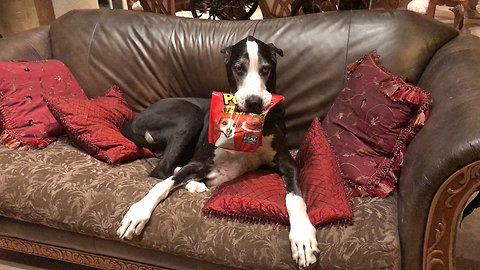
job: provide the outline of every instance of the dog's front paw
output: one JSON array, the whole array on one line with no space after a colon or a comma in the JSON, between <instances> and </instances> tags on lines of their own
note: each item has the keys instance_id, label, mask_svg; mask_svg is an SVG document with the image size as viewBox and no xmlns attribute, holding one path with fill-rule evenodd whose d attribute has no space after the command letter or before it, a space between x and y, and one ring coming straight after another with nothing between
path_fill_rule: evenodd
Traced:
<instances>
[{"instance_id":1,"label":"dog's front paw","mask_svg":"<svg viewBox=\"0 0 480 270\"><path fill-rule=\"evenodd\" d=\"M316 230L310 222L306 221L291 227L289 238L291 243L292 255L293 258L297 263L300 267L307 267L313 264L317 261L317 256L319 252L317 245Z\"/></svg>"},{"instance_id":2,"label":"dog's front paw","mask_svg":"<svg viewBox=\"0 0 480 270\"><path fill-rule=\"evenodd\" d=\"M117 235L122 239L126 239L131 240L134 235L140 235L147 222L150 220L151 213L147 207L143 206L140 202L132 205L124 217L122 221L121 227L117 231Z\"/></svg>"}]
</instances>

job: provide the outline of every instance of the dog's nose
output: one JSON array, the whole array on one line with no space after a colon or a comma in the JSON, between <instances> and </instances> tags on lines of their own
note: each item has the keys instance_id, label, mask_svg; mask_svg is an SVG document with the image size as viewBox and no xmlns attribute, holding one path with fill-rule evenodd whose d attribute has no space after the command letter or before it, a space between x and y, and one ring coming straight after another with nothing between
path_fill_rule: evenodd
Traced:
<instances>
[{"instance_id":1,"label":"dog's nose","mask_svg":"<svg viewBox=\"0 0 480 270\"><path fill-rule=\"evenodd\" d=\"M262 113L260 112L264 109L263 106L263 100L258 96L255 95L248 97L246 101L246 108L247 112L258 113Z\"/></svg>"}]
</instances>

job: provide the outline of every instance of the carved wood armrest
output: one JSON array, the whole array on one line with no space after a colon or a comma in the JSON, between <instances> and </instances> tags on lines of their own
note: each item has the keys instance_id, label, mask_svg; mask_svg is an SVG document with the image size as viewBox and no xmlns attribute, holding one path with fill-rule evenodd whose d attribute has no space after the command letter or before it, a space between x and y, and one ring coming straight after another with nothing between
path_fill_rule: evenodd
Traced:
<instances>
[{"instance_id":1,"label":"carved wood armrest","mask_svg":"<svg viewBox=\"0 0 480 270\"><path fill-rule=\"evenodd\" d=\"M436 193L431 204L426 227L423 254L423 270L434 269L455 269L454 264L454 247L458 222L469 198L477 189L480 185L480 161L477 161L457 171L445 181Z\"/></svg>"}]
</instances>

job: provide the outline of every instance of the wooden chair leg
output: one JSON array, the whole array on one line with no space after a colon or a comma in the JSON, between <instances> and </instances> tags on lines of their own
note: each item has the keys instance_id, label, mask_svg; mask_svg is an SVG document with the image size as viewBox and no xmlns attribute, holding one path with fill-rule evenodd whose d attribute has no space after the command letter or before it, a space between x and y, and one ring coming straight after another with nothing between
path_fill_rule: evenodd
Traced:
<instances>
[{"instance_id":1,"label":"wooden chair leg","mask_svg":"<svg viewBox=\"0 0 480 270\"><path fill-rule=\"evenodd\" d=\"M426 16L432 18L436 17L435 16L435 12L437 3L437 0L430 0L429 3L427 10Z\"/></svg>"},{"instance_id":2,"label":"wooden chair leg","mask_svg":"<svg viewBox=\"0 0 480 270\"><path fill-rule=\"evenodd\" d=\"M464 20L465 14L465 9L463 5L461 4L459 4L454 7L455 8L450 9L454 14L454 27L457 29L462 29L463 27Z\"/></svg>"}]
</instances>

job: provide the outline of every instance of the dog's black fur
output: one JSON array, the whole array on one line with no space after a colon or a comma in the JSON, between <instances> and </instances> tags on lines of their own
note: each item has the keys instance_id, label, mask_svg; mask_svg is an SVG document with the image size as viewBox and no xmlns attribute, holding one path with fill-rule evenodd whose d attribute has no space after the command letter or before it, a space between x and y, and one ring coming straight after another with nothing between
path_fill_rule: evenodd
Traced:
<instances>
[{"instance_id":1,"label":"dog's black fur","mask_svg":"<svg viewBox=\"0 0 480 270\"><path fill-rule=\"evenodd\" d=\"M183 166L191 160L194 154L208 139L208 120L210 104L210 99L196 98L167 98L159 101L151 105L122 128L121 133L127 138L134 142L137 146L147 148L157 155L161 157L159 163L149 176L160 179L165 179L173 174L175 168ZM149 142L145 137L147 131L150 133L152 141Z\"/></svg>"}]
</instances>

